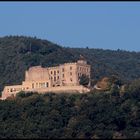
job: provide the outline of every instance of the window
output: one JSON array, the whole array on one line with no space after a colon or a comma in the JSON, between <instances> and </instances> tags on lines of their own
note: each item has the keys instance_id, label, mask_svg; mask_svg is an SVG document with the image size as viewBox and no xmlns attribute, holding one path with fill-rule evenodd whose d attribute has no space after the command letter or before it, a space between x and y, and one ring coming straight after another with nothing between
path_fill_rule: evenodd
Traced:
<instances>
[{"instance_id":1,"label":"window","mask_svg":"<svg viewBox=\"0 0 140 140\"><path fill-rule=\"evenodd\" d=\"M48 87L48 82L46 82L46 87Z\"/></svg>"},{"instance_id":2,"label":"window","mask_svg":"<svg viewBox=\"0 0 140 140\"><path fill-rule=\"evenodd\" d=\"M53 78L54 77L51 77L51 81Z\"/></svg>"},{"instance_id":3,"label":"window","mask_svg":"<svg viewBox=\"0 0 140 140\"><path fill-rule=\"evenodd\" d=\"M70 75L72 75L72 72L70 72Z\"/></svg>"},{"instance_id":4,"label":"window","mask_svg":"<svg viewBox=\"0 0 140 140\"><path fill-rule=\"evenodd\" d=\"M57 79L59 79L59 76L57 76Z\"/></svg>"},{"instance_id":5,"label":"window","mask_svg":"<svg viewBox=\"0 0 140 140\"><path fill-rule=\"evenodd\" d=\"M39 83L39 84L40 89L43 85L43 83Z\"/></svg>"},{"instance_id":6,"label":"window","mask_svg":"<svg viewBox=\"0 0 140 140\"><path fill-rule=\"evenodd\" d=\"M64 72L64 68L62 68L62 72Z\"/></svg>"},{"instance_id":7,"label":"window","mask_svg":"<svg viewBox=\"0 0 140 140\"><path fill-rule=\"evenodd\" d=\"M64 74L62 76L64 79Z\"/></svg>"},{"instance_id":8,"label":"window","mask_svg":"<svg viewBox=\"0 0 140 140\"><path fill-rule=\"evenodd\" d=\"M56 77L54 77L54 81L56 81Z\"/></svg>"},{"instance_id":9,"label":"window","mask_svg":"<svg viewBox=\"0 0 140 140\"><path fill-rule=\"evenodd\" d=\"M70 70L72 70L72 67L70 65Z\"/></svg>"},{"instance_id":10,"label":"window","mask_svg":"<svg viewBox=\"0 0 140 140\"><path fill-rule=\"evenodd\" d=\"M11 92L14 90L10 89L10 93Z\"/></svg>"},{"instance_id":11,"label":"window","mask_svg":"<svg viewBox=\"0 0 140 140\"><path fill-rule=\"evenodd\" d=\"M56 75L56 71L54 71L54 75Z\"/></svg>"},{"instance_id":12,"label":"window","mask_svg":"<svg viewBox=\"0 0 140 140\"><path fill-rule=\"evenodd\" d=\"M52 75L52 70L51 73Z\"/></svg>"},{"instance_id":13,"label":"window","mask_svg":"<svg viewBox=\"0 0 140 140\"><path fill-rule=\"evenodd\" d=\"M32 83L32 88L34 88L34 83Z\"/></svg>"},{"instance_id":14,"label":"window","mask_svg":"<svg viewBox=\"0 0 140 140\"><path fill-rule=\"evenodd\" d=\"M70 78L71 83L72 82L72 78Z\"/></svg>"},{"instance_id":15,"label":"window","mask_svg":"<svg viewBox=\"0 0 140 140\"><path fill-rule=\"evenodd\" d=\"M59 75L59 70L57 72Z\"/></svg>"}]
</instances>

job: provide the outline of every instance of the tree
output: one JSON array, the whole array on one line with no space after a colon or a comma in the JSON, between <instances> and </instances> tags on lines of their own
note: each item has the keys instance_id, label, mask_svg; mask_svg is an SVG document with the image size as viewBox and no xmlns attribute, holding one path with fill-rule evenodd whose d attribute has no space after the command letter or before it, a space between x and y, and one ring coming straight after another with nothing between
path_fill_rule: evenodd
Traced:
<instances>
[{"instance_id":1,"label":"tree","mask_svg":"<svg viewBox=\"0 0 140 140\"><path fill-rule=\"evenodd\" d=\"M123 85L122 84L122 81L121 80L118 76L114 75L113 74L110 78L110 82L115 84L119 86Z\"/></svg>"},{"instance_id":2,"label":"tree","mask_svg":"<svg viewBox=\"0 0 140 140\"><path fill-rule=\"evenodd\" d=\"M89 77L86 75L82 74L82 76L80 78L80 83L79 81L80 85L87 86L89 83Z\"/></svg>"}]
</instances>

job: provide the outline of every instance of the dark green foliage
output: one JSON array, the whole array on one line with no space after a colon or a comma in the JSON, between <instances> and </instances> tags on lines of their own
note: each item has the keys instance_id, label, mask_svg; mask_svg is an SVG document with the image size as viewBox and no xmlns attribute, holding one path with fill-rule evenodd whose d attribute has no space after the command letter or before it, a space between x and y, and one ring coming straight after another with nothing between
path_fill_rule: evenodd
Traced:
<instances>
[{"instance_id":1,"label":"dark green foliage","mask_svg":"<svg viewBox=\"0 0 140 140\"><path fill-rule=\"evenodd\" d=\"M140 107L139 98L136 98L136 90L130 91L130 89L135 89L139 88L134 86L137 82L135 81L129 85L129 95L127 90L122 96L119 96L119 92L114 85L113 90L109 93L102 92L96 93L91 92L87 94L63 94L45 93L47 94L28 93L20 92L15 99L9 100L0 100L0 138L47 138L87 138L85 139L92 138L108 139L117 138L140 138L140 113L139 109Z\"/></svg>"},{"instance_id":2,"label":"dark green foliage","mask_svg":"<svg viewBox=\"0 0 140 140\"><path fill-rule=\"evenodd\" d=\"M116 85L120 86L124 84L122 80L118 77L115 75L113 75L109 77L110 83L112 83Z\"/></svg>"},{"instance_id":3,"label":"dark green foliage","mask_svg":"<svg viewBox=\"0 0 140 140\"><path fill-rule=\"evenodd\" d=\"M128 87L127 92L128 95L129 93L131 97L136 98L140 100L140 79L139 79L132 81ZM130 93L133 92L133 94Z\"/></svg>"},{"instance_id":4,"label":"dark green foliage","mask_svg":"<svg viewBox=\"0 0 140 140\"><path fill-rule=\"evenodd\" d=\"M80 85L88 86L87 85L89 84L89 79L86 75L82 75L80 78L80 83L79 81Z\"/></svg>"},{"instance_id":5,"label":"dark green foliage","mask_svg":"<svg viewBox=\"0 0 140 140\"><path fill-rule=\"evenodd\" d=\"M25 97L33 96L31 95L35 94L34 95L39 93L32 92L24 93L26 92L22 91L18 93L17 92L16 97L26 98Z\"/></svg>"}]
</instances>

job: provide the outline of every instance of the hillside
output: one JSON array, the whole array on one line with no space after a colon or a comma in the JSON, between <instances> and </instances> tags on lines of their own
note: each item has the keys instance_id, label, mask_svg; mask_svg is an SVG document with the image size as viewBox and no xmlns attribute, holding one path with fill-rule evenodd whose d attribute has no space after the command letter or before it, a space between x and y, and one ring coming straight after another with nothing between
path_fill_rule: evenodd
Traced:
<instances>
[{"instance_id":1,"label":"hillside","mask_svg":"<svg viewBox=\"0 0 140 140\"><path fill-rule=\"evenodd\" d=\"M94 79L99 79L103 77L103 76L118 75L122 80L127 81L133 80L139 78L140 76L140 53L123 51L120 50L116 51L107 50L99 49L77 48L69 48L63 47L57 44L55 44L49 41L30 37L20 36L8 36L0 38L0 91L2 91L4 86L4 85L17 84L21 83L24 78L24 74L25 70L29 68L31 66L37 65L41 65L45 67L48 66L53 66L57 65L61 63L75 61L78 59L80 54L82 54L92 66L91 78Z\"/></svg>"},{"instance_id":2,"label":"hillside","mask_svg":"<svg viewBox=\"0 0 140 140\"><path fill-rule=\"evenodd\" d=\"M92 89L88 94L74 94L70 93L65 94L63 93L59 94L51 93L41 94L29 92L29 93L20 92L14 97L10 97L5 100L0 100L0 138L25 138L29 139L36 138L43 138L48 139L53 138L68 139L66 138L105 139L117 139L136 138L140 138L140 64L140 53L123 51L115 51L98 49L78 48L66 48L48 41L35 38L20 36L9 36L0 38L0 90L3 90L4 85L11 84L19 84L24 78L24 74L25 70L34 65L53 66L66 62L76 61L81 53L92 66L91 78L97 80L97 86L103 88L100 90Z\"/></svg>"},{"instance_id":3,"label":"hillside","mask_svg":"<svg viewBox=\"0 0 140 140\"><path fill-rule=\"evenodd\" d=\"M140 138L140 110L139 112L140 104L140 81L135 81L129 85L123 93L123 94L115 88L105 92L91 92L87 94L59 94L49 93L40 95L36 93L18 93L16 98L10 98L6 100L0 100L0 138L37 138L48 138L46 139L55 138L65 139L70 138L82 138L89 139L87 138L102 139L112 139Z\"/></svg>"}]
</instances>

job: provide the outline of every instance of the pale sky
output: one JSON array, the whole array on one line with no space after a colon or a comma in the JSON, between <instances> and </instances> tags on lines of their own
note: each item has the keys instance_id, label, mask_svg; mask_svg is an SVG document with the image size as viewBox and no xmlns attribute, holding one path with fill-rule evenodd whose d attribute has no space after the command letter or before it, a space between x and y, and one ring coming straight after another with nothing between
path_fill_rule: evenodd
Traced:
<instances>
[{"instance_id":1,"label":"pale sky","mask_svg":"<svg viewBox=\"0 0 140 140\"><path fill-rule=\"evenodd\" d=\"M119 49L133 51L140 51L140 2L0 2L0 36L2 37L8 35L16 35L35 36L41 39L45 39L66 47L84 47L95 48L112 49L114 50Z\"/></svg>"}]
</instances>

